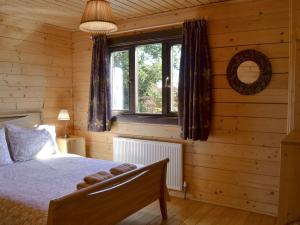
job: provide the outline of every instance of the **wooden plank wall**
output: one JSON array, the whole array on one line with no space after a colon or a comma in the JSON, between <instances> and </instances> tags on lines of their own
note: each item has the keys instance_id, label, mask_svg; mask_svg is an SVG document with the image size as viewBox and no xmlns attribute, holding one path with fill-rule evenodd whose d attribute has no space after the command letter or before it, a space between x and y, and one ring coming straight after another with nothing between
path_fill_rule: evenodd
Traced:
<instances>
[{"instance_id":1,"label":"wooden plank wall","mask_svg":"<svg viewBox=\"0 0 300 225\"><path fill-rule=\"evenodd\" d=\"M280 142L285 137L287 130L288 72L289 42L288 19L288 0L261 0L248 2L232 4L228 7L227 3L212 7L205 7L203 11L179 13L167 14L160 16L150 17L146 20L125 21L119 29L124 30L129 27L142 26L143 22L147 26L153 23L166 20L171 21L176 20L180 17L190 18L194 15L209 15L209 34L213 64L213 101L213 118L212 131L208 142L200 142L182 141L179 136L179 130L178 126L129 123L117 123L112 127L112 132L100 133L88 132L86 128L89 88L91 53L91 41L87 35L79 32L73 33L73 56L74 126L76 134L86 137L88 156L104 159L112 159L112 137L116 135L184 143L184 178L188 183L188 198L277 216L279 187L280 155ZM234 54L243 49L256 49L263 52L270 58L273 68L273 78L267 89L257 95L249 96L241 96L230 88L225 75L227 63Z\"/></svg>"},{"instance_id":2,"label":"wooden plank wall","mask_svg":"<svg viewBox=\"0 0 300 225\"><path fill-rule=\"evenodd\" d=\"M60 108L66 108L70 110L71 116L73 111L72 98L72 49L71 32L66 31L44 24L30 20L16 17L8 16L0 13L0 111L1 114L7 113L43 111L43 119L45 123L57 125L58 133L61 133L62 124L56 122L57 115Z\"/></svg>"},{"instance_id":3,"label":"wooden plank wall","mask_svg":"<svg viewBox=\"0 0 300 225\"><path fill-rule=\"evenodd\" d=\"M295 15L296 13L296 35L297 47L297 51L300 56L300 2L294 0L296 8ZM299 71L299 68L298 66L297 71ZM299 66L299 63L298 65Z\"/></svg>"},{"instance_id":4,"label":"wooden plank wall","mask_svg":"<svg viewBox=\"0 0 300 225\"><path fill-rule=\"evenodd\" d=\"M293 1L295 20L294 25L295 36L293 36L295 43L296 52L295 59L291 61L295 64L295 66L294 64L295 74L295 101L294 105L295 121L295 130L300 130L300 91L299 87L300 83L300 2L296 0Z\"/></svg>"},{"instance_id":5,"label":"wooden plank wall","mask_svg":"<svg viewBox=\"0 0 300 225\"><path fill-rule=\"evenodd\" d=\"M299 192L300 186L300 182L299 178L300 174L300 169L299 165L300 159L300 106L300 85L300 79L299 75L300 71L300 2L297 0L290 0L290 59L289 104L289 124L293 129L281 143L281 156L280 191L278 221L278 225L294 224L291 222L300 221L300 197Z\"/></svg>"}]
</instances>

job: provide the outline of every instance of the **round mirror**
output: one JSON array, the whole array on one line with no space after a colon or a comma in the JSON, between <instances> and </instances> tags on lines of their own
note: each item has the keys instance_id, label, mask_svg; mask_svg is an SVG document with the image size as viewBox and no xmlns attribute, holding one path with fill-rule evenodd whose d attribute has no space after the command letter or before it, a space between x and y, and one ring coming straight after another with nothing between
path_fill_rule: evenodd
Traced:
<instances>
[{"instance_id":1,"label":"round mirror","mask_svg":"<svg viewBox=\"0 0 300 225\"><path fill-rule=\"evenodd\" d=\"M259 66L253 61L249 61L251 60L243 62L239 66L237 72L238 79L242 82L246 84L251 84L255 82L259 78L260 72Z\"/></svg>"},{"instance_id":2,"label":"round mirror","mask_svg":"<svg viewBox=\"0 0 300 225\"><path fill-rule=\"evenodd\" d=\"M252 95L260 92L265 89L271 80L272 74L272 67L270 62L268 58L262 53L256 50L248 49L249 50L244 50L240 52L233 56L228 65L227 70L227 78L230 85L233 89L241 94L246 95Z\"/></svg>"}]
</instances>

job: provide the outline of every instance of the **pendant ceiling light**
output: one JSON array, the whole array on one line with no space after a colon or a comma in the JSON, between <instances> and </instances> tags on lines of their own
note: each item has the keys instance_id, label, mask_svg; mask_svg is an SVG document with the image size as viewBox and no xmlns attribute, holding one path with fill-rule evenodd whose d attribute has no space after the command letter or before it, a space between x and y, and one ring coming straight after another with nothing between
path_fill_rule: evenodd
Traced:
<instances>
[{"instance_id":1,"label":"pendant ceiling light","mask_svg":"<svg viewBox=\"0 0 300 225\"><path fill-rule=\"evenodd\" d=\"M111 7L108 1L102 0L88 0L82 17L80 26L80 30L94 34L107 34L112 32L117 31L117 27L114 21L114 20Z\"/></svg>"}]
</instances>

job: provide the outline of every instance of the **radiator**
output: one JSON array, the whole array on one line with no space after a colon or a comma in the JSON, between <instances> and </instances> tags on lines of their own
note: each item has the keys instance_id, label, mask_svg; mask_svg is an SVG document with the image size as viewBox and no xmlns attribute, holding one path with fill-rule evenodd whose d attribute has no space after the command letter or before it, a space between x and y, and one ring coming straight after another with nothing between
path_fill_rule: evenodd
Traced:
<instances>
[{"instance_id":1,"label":"radiator","mask_svg":"<svg viewBox=\"0 0 300 225\"><path fill-rule=\"evenodd\" d=\"M142 164L146 165L169 157L169 161L167 171L167 185L169 189L177 190L182 191L183 181L182 156L182 146L181 144L153 141L134 139L125 138L117 137L113 137L113 157L114 161L125 162L129 163Z\"/></svg>"}]
</instances>

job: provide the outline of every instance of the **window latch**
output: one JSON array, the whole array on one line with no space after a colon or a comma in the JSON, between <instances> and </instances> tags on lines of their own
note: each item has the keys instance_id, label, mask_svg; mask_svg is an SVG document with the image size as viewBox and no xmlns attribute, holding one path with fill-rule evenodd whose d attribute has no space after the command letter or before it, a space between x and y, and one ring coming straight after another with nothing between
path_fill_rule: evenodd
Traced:
<instances>
[{"instance_id":1,"label":"window latch","mask_svg":"<svg viewBox=\"0 0 300 225\"><path fill-rule=\"evenodd\" d=\"M169 76L165 78L165 88L170 88L170 77Z\"/></svg>"}]
</instances>

